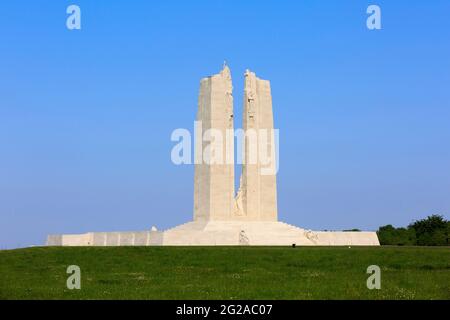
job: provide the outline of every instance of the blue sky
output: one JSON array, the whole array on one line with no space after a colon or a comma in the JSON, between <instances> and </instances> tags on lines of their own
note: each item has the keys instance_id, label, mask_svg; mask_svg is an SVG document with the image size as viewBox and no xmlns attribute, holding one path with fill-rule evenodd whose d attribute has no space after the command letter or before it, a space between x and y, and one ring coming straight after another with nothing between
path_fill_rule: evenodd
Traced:
<instances>
[{"instance_id":1,"label":"blue sky","mask_svg":"<svg viewBox=\"0 0 450 320\"><path fill-rule=\"evenodd\" d=\"M280 169L278 177L279 218L285 222L316 230L357 228L373 230L384 224L404 225L435 212L450 217L450 1L214 1L81 1L2 1L0 15L0 249L44 243L48 233L78 233L90 231L145 230L154 225L163 229L191 220L193 200L193 166L174 166L170 159L172 129L193 127L200 78L218 72L225 58L232 70L235 100L236 128L241 124L243 75L247 67L272 83L275 126L280 129ZM366 9L369 4L378 4L382 11L382 30L371 31L366 28ZM71 4L79 5L82 12L82 30L70 31L66 28L66 8Z\"/></svg>"}]
</instances>

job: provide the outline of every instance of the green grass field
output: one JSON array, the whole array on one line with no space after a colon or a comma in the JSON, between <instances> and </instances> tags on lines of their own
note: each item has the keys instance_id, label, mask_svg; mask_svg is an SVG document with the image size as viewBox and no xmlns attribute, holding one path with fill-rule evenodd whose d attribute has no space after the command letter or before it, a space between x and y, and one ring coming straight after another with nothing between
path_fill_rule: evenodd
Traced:
<instances>
[{"instance_id":1,"label":"green grass field","mask_svg":"<svg viewBox=\"0 0 450 320\"><path fill-rule=\"evenodd\" d=\"M398 247L235 247L81 247L77 248L57 247L38 247L6 251L0 251L0 299L450 299L450 248ZM78 265L81 269L81 290L69 290L66 286L66 270L69 265ZM376 264L381 267L381 290L367 290L367 266Z\"/></svg>"}]
</instances>

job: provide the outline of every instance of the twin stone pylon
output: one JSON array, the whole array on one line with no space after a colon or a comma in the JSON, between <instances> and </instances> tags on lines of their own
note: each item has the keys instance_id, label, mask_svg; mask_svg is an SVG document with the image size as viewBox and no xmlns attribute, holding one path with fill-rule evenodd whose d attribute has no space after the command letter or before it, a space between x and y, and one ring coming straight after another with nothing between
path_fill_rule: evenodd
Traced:
<instances>
[{"instance_id":1,"label":"twin stone pylon","mask_svg":"<svg viewBox=\"0 0 450 320\"><path fill-rule=\"evenodd\" d=\"M198 105L197 120L202 129L196 128L195 141L194 208L194 221L277 221L277 205L276 176L275 172L264 173L265 164L261 163L261 151L268 152L274 155L275 147L271 91L269 81L260 79L254 73L247 70L245 74L243 122L243 142L241 146L243 157L242 172L238 192L235 194L234 179L234 134L233 89L230 69L225 65L221 73L201 79ZM263 140L261 134L266 135ZM273 162L276 157L271 157Z\"/></svg>"},{"instance_id":2,"label":"twin stone pylon","mask_svg":"<svg viewBox=\"0 0 450 320\"><path fill-rule=\"evenodd\" d=\"M147 231L125 232L92 232L81 234L48 235L47 245L58 246L75 246L174 245L188 246L193 245L321 245L329 246L340 245L379 245L376 232L336 232L307 230L279 221L277 214L276 170L267 170L267 163L261 155L267 151L271 156L274 165L275 142L273 128L272 101L269 81L258 79L254 73L249 71L245 72L243 128L245 135L244 143L235 149L244 153L239 190L235 194L234 181L234 138L232 81L229 68L226 65L220 73L201 80L195 136L194 220L163 231L153 228ZM272 139L261 139L260 133L270 135ZM254 137L255 133L258 137L256 143Z\"/></svg>"}]
</instances>

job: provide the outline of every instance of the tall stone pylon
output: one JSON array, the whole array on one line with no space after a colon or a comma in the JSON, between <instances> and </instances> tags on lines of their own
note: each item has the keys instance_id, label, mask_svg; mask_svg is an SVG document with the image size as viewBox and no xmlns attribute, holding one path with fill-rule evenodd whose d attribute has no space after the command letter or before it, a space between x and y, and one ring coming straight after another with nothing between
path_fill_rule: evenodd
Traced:
<instances>
[{"instance_id":1,"label":"tall stone pylon","mask_svg":"<svg viewBox=\"0 0 450 320\"><path fill-rule=\"evenodd\" d=\"M223 69L219 74L201 79L195 130L195 162L194 185L194 221L227 220L231 220L233 215L235 190L234 185L234 173L233 104L231 72L225 63Z\"/></svg>"},{"instance_id":2,"label":"tall stone pylon","mask_svg":"<svg viewBox=\"0 0 450 320\"><path fill-rule=\"evenodd\" d=\"M245 134L245 140L243 153L244 157L240 182L240 186L236 197L235 216L239 217L243 220L258 221L277 221L277 202L276 179L276 151L272 104L271 90L269 81L260 79L252 72L247 70L245 74L244 99L243 122L243 127ZM267 162L266 159L270 159L271 163Z\"/></svg>"}]
</instances>

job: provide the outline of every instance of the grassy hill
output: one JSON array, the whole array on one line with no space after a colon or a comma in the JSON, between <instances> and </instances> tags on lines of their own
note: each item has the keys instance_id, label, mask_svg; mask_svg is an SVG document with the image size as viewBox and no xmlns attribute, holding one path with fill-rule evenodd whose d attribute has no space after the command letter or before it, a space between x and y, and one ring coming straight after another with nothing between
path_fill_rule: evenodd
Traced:
<instances>
[{"instance_id":1,"label":"grassy hill","mask_svg":"<svg viewBox=\"0 0 450 320\"><path fill-rule=\"evenodd\" d=\"M0 251L0 299L450 299L450 248L414 247L239 247L80 247L76 248L58 247L37 247L17 250ZM69 290L66 286L66 270L69 265L78 265L81 269L81 290ZM381 290L367 290L367 266L376 264L381 267Z\"/></svg>"}]
</instances>

